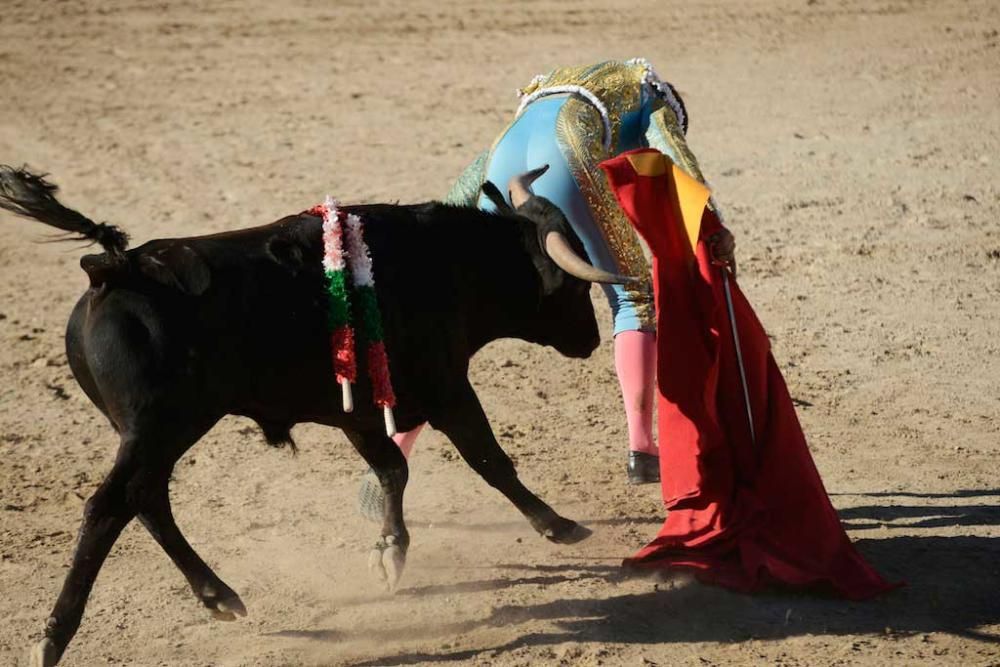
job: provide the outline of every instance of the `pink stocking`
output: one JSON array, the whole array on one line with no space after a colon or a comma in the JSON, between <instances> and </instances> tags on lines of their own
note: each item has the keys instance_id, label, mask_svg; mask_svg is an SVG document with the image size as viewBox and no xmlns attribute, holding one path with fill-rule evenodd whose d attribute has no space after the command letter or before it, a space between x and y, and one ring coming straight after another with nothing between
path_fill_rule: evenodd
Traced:
<instances>
[{"instance_id":1,"label":"pink stocking","mask_svg":"<svg viewBox=\"0 0 1000 667\"><path fill-rule=\"evenodd\" d=\"M616 369L621 387L629 432L629 450L658 455L658 450L653 440L652 429L654 386L656 374L656 342L655 333L634 330L620 332L614 339Z\"/></svg>"},{"instance_id":2,"label":"pink stocking","mask_svg":"<svg viewBox=\"0 0 1000 667\"><path fill-rule=\"evenodd\" d=\"M406 432L399 432L392 438L403 454L406 459L409 459L411 453L417 439L424 425L423 423Z\"/></svg>"}]
</instances>

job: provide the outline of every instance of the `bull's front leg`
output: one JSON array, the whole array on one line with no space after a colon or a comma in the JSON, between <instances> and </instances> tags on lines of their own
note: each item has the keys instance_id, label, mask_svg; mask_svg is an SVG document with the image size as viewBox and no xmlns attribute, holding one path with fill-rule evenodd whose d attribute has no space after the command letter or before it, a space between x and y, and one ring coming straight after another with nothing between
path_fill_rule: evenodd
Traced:
<instances>
[{"instance_id":1,"label":"bull's front leg","mask_svg":"<svg viewBox=\"0 0 1000 667\"><path fill-rule=\"evenodd\" d=\"M345 429L345 433L354 446L377 475L383 491L383 524L380 538L369 555L369 568L390 591L394 591L402 573L410 540L403 516L403 494L408 478L408 469L406 459L392 440L381 430L360 432Z\"/></svg>"},{"instance_id":2,"label":"bull's front leg","mask_svg":"<svg viewBox=\"0 0 1000 667\"><path fill-rule=\"evenodd\" d=\"M497 489L525 515L536 530L547 539L556 543L569 544L579 542L590 535L591 531L571 520L562 517L523 485L518 478L514 465L498 443L473 387L465 378L453 393L449 393L449 401L438 417L430 419L431 425L445 433L456 447L463 458L489 485Z\"/></svg>"}]
</instances>

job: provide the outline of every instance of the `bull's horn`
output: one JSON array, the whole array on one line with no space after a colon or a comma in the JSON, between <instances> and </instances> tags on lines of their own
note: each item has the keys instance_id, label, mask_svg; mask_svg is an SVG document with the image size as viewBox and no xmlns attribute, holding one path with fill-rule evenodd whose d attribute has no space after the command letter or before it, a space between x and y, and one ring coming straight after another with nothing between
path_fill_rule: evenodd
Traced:
<instances>
[{"instance_id":1,"label":"bull's horn","mask_svg":"<svg viewBox=\"0 0 1000 667\"><path fill-rule=\"evenodd\" d=\"M594 283L611 284L623 284L637 281L637 278L614 274L595 267L580 257L573 249L564 235L554 231L548 233L545 238L545 248L547 253L556 265L568 273L582 280Z\"/></svg>"},{"instance_id":2,"label":"bull's horn","mask_svg":"<svg viewBox=\"0 0 1000 667\"><path fill-rule=\"evenodd\" d=\"M508 184L509 195L514 208L518 208L526 202L528 198L532 196L530 188L532 183L549 169L547 164L540 167L511 178Z\"/></svg>"}]
</instances>

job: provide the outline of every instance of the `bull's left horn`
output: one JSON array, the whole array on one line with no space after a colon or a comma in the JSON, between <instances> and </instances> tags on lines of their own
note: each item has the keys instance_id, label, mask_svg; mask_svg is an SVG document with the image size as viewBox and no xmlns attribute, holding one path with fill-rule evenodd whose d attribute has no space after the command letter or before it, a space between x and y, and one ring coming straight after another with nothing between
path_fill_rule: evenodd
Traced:
<instances>
[{"instance_id":1,"label":"bull's left horn","mask_svg":"<svg viewBox=\"0 0 1000 667\"><path fill-rule=\"evenodd\" d=\"M524 204L532 195L530 188L532 183L549 169L547 164L540 167L511 178L508 184L509 195L514 208L518 208Z\"/></svg>"},{"instance_id":2,"label":"bull's left horn","mask_svg":"<svg viewBox=\"0 0 1000 667\"><path fill-rule=\"evenodd\" d=\"M637 281L637 278L614 274L595 267L579 256L572 248L565 236L558 232L553 231L548 233L545 238L545 248L547 253L556 265L571 275L588 282L606 284L623 284Z\"/></svg>"}]
</instances>

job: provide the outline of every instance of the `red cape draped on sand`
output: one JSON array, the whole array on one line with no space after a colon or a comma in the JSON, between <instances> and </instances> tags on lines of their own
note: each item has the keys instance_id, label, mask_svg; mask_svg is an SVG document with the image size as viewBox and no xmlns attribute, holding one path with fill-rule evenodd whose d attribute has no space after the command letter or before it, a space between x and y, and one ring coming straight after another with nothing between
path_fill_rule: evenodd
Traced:
<instances>
[{"instance_id":1,"label":"red cape draped on sand","mask_svg":"<svg viewBox=\"0 0 1000 667\"><path fill-rule=\"evenodd\" d=\"M825 590L852 599L867 598L893 588L856 551L842 527L813 462L784 381L771 354L766 333L734 280L730 284L749 389L756 443L752 444L719 267L712 265L706 241L722 224L706 206L709 191L654 149L639 149L601 163L618 201L652 251L657 319L658 424L663 499L669 514L656 539L624 564L644 568L682 567L694 570L700 580L751 592L771 583Z\"/></svg>"}]
</instances>

